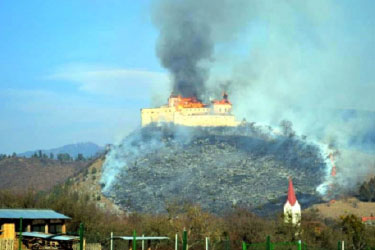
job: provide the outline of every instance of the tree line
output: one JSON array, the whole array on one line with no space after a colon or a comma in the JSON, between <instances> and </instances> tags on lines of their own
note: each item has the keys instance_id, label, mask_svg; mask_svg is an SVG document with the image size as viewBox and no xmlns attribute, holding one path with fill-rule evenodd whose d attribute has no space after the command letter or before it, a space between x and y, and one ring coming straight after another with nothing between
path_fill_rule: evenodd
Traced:
<instances>
[{"instance_id":1,"label":"tree line","mask_svg":"<svg viewBox=\"0 0 375 250\"><path fill-rule=\"evenodd\" d=\"M375 201L375 176L370 179L371 180L366 181L360 186L359 191L359 198L364 201L369 201L367 202Z\"/></svg>"},{"instance_id":2,"label":"tree line","mask_svg":"<svg viewBox=\"0 0 375 250\"><path fill-rule=\"evenodd\" d=\"M60 153L56 154L52 153L47 154L42 151L43 150L38 150L33 153L30 158L41 159L46 159L57 160L63 163L78 161L88 161L93 159L93 157L85 157L82 153L78 153L76 157L71 156L69 153ZM9 158L13 158L20 157L15 153L13 153L8 155L6 154L0 154L0 160L6 159ZM22 157L25 158L27 157Z\"/></svg>"},{"instance_id":3,"label":"tree line","mask_svg":"<svg viewBox=\"0 0 375 250\"><path fill-rule=\"evenodd\" d=\"M49 155L46 154L41 151L43 150L37 150L31 157L31 158L48 159L56 159L61 162L65 162L82 161L91 160L91 157L87 158L84 157L82 153L78 153L76 157L71 156L69 153L59 153L55 156L53 153L49 153Z\"/></svg>"},{"instance_id":4,"label":"tree line","mask_svg":"<svg viewBox=\"0 0 375 250\"><path fill-rule=\"evenodd\" d=\"M166 204L166 214L142 214L136 213L126 214L112 213L98 206L89 195L72 190L67 184L56 187L49 193L0 191L0 208L50 208L67 215L72 218L67 227L69 233L77 233L80 222L84 223L87 242L100 242L104 249L109 249L109 236L112 231L114 235L131 236L134 230L140 235L144 234L148 236L167 236L173 240L157 242L159 250L174 250L174 236L177 232L181 241L183 228L187 229L189 250L199 250L204 249L204 238L209 236L211 249L215 250L234 249L241 249L242 240L248 243L264 242L268 235L275 241L294 241L301 240L307 244L310 249L337 249L337 242L344 239L347 249L366 249L366 247L375 247L375 228L362 223L361 219L353 215L346 215L337 220L322 219L316 211L312 210L303 213L301 226L297 227L289 224L285 224L281 214L268 217L259 217L251 212L245 207L233 208L220 216L202 210L199 205L188 202L179 205L173 202ZM126 242L115 240L115 249L126 249Z\"/></svg>"}]
</instances>

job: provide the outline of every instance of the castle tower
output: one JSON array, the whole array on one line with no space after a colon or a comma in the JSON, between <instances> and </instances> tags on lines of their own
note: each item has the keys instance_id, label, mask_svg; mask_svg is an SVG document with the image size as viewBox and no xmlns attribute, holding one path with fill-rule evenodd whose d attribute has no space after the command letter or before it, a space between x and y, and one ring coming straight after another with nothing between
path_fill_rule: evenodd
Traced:
<instances>
[{"instance_id":1,"label":"castle tower","mask_svg":"<svg viewBox=\"0 0 375 250\"><path fill-rule=\"evenodd\" d=\"M288 195L287 200L284 206L284 221L287 223L291 223L295 225L299 225L301 220L301 207L297 200L294 189L293 185L292 180L293 179L289 178Z\"/></svg>"}]
</instances>

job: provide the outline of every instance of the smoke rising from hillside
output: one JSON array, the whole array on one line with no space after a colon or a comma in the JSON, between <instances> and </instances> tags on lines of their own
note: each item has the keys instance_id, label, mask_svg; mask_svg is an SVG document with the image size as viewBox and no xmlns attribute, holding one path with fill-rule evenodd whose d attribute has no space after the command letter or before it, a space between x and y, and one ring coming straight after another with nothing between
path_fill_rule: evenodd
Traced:
<instances>
[{"instance_id":1,"label":"smoke rising from hillside","mask_svg":"<svg viewBox=\"0 0 375 250\"><path fill-rule=\"evenodd\" d=\"M199 204L206 210L216 212L222 212L234 205L239 204L250 206L255 210L261 205L265 205L268 209L261 209L260 214L277 210L285 203L285 189L281 186L287 183L288 176L294 176L293 181L298 187L300 202L305 206L320 200L317 189L324 180L326 163L322 156L320 147L294 135L292 130L286 121L282 134L273 132L271 127L257 126L249 123L236 127L188 127L165 124L158 126L148 126L135 131L125 138L121 144L112 147L106 158L102 168L103 173L101 179L104 194L112 198L116 204L120 205L128 211L150 212L152 213L165 212L165 204L173 200L180 203L189 200Z\"/></svg>"},{"instance_id":2,"label":"smoke rising from hillside","mask_svg":"<svg viewBox=\"0 0 375 250\"><path fill-rule=\"evenodd\" d=\"M349 189L370 174L374 167L375 103L372 98L375 91L375 77L372 67L372 61L375 56L375 39L372 28L375 23L375 19L371 13L371 3L364 3L353 8L352 3L321 0L315 1L274 1L252 0L241 1L211 0L207 1L189 0L184 1L168 0L160 0L153 6L153 21L160 32L157 48L157 53L162 63L172 75L174 92L187 96L194 95L203 98L215 95L224 84L234 105L234 112L240 120L244 116L247 120L275 126L285 119L292 121L297 133L307 135L308 139L325 143L333 151L340 151L337 161L337 182Z\"/></svg>"}]
</instances>

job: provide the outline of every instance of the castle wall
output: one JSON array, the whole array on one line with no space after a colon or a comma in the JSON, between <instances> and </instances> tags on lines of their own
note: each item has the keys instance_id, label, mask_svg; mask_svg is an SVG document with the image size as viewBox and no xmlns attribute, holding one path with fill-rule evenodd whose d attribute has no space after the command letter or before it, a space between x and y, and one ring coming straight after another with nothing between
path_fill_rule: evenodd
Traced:
<instances>
[{"instance_id":1,"label":"castle wall","mask_svg":"<svg viewBox=\"0 0 375 250\"><path fill-rule=\"evenodd\" d=\"M232 106L229 104L214 104L213 107L213 112L217 114L223 114L230 113L231 111Z\"/></svg>"},{"instance_id":2,"label":"castle wall","mask_svg":"<svg viewBox=\"0 0 375 250\"><path fill-rule=\"evenodd\" d=\"M174 106L174 99L170 97L168 106L163 106L159 108L151 108L141 109L141 116L142 126L145 126L151 123L168 122L180 125L187 126L236 126L240 123L236 121L234 116L230 114L231 106L230 104L214 104L212 108L208 107L188 108L181 108Z\"/></svg>"},{"instance_id":3,"label":"castle wall","mask_svg":"<svg viewBox=\"0 0 375 250\"><path fill-rule=\"evenodd\" d=\"M198 115L186 116L178 114L175 114L175 116L174 123L177 124L187 126L237 126L238 122L236 121L234 116L230 115Z\"/></svg>"},{"instance_id":4,"label":"castle wall","mask_svg":"<svg viewBox=\"0 0 375 250\"><path fill-rule=\"evenodd\" d=\"M206 115L210 113L210 109L208 108L185 108L178 112L178 114L179 114L187 116L192 115Z\"/></svg>"},{"instance_id":5,"label":"castle wall","mask_svg":"<svg viewBox=\"0 0 375 250\"><path fill-rule=\"evenodd\" d=\"M142 126L145 126L151 123L156 122L173 122L174 120L175 107L161 107L160 108L148 109L142 109L141 112L141 120Z\"/></svg>"}]
</instances>

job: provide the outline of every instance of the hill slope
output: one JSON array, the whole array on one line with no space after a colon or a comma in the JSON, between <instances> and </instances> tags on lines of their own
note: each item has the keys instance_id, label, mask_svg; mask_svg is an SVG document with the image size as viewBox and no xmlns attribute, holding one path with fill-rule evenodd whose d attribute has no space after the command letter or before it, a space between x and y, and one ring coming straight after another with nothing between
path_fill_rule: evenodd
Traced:
<instances>
[{"instance_id":1,"label":"hill slope","mask_svg":"<svg viewBox=\"0 0 375 250\"><path fill-rule=\"evenodd\" d=\"M124 140L122 144L112 149L107 156L103 168L102 182L104 186L104 194L112 199L123 208L131 211L148 212L163 212L167 203L172 202L182 203L187 202L199 203L204 209L219 213L233 206L246 206L263 213L280 209L285 201L288 177L292 175L300 202L304 205L320 199L316 191L317 186L323 182L326 165L319 148L291 135L277 135L258 127L249 124L236 128L186 128L170 126L160 127L147 127L136 131Z\"/></svg>"},{"instance_id":2,"label":"hill slope","mask_svg":"<svg viewBox=\"0 0 375 250\"><path fill-rule=\"evenodd\" d=\"M360 217L375 216L375 202L363 202L354 197L349 198L345 198L338 200L333 200L328 203L316 204L310 208L314 209L321 214L325 218L337 219L343 215L353 214Z\"/></svg>"},{"instance_id":3,"label":"hill slope","mask_svg":"<svg viewBox=\"0 0 375 250\"><path fill-rule=\"evenodd\" d=\"M0 160L0 189L23 190L31 188L38 191L51 189L55 185L63 183L70 177L76 174L86 166L89 162L79 162L61 163L57 160L33 158L22 158L16 157L14 158L7 158Z\"/></svg>"},{"instance_id":4,"label":"hill slope","mask_svg":"<svg viewBox=\"0 0 375 250\"><path fill-rule=\"evenodd\" d=\"M109 211L117 214L121 214L124 212L117 206L103 195L99 181L101 177L101 173L104 157L99 157L89 165L85 169L70 179L70 183L69 187L73 190L85 195L91 200L95 202L98 207L103 209L108 212Z\"/></svg>"}]
</instances>

